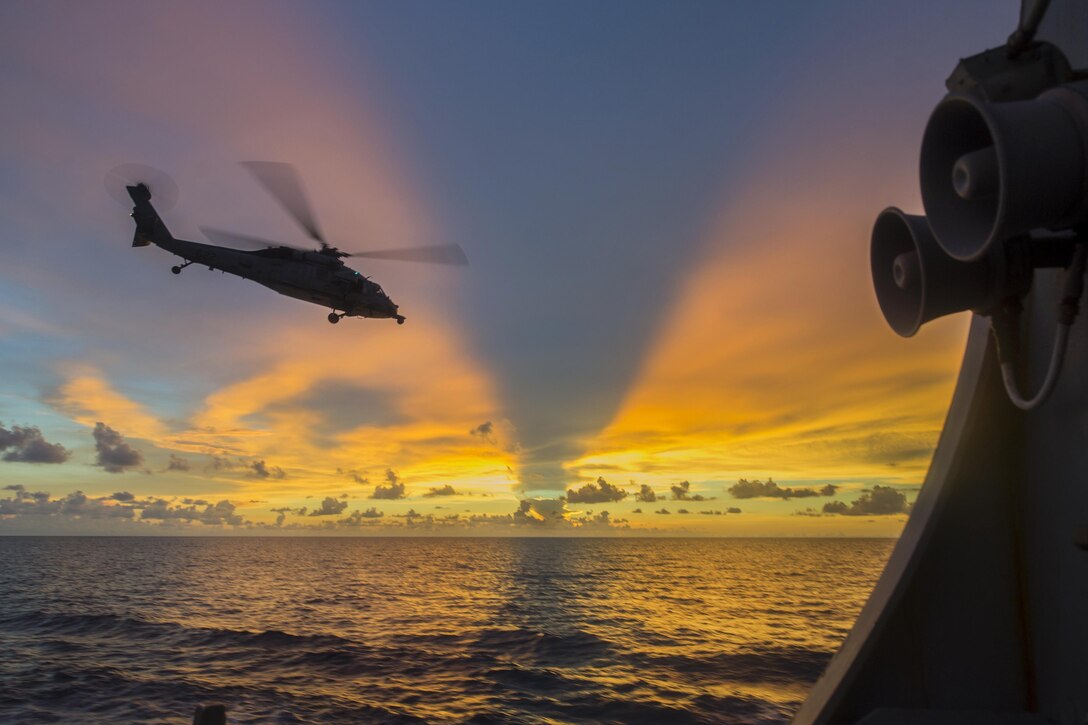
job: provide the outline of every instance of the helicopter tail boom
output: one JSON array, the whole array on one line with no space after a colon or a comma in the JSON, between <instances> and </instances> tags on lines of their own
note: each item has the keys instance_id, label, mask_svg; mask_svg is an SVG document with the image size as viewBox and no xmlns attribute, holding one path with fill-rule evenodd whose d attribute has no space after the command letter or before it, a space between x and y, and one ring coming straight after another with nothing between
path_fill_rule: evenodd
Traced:
<instances>
[{"instance_id":1,"label":"helicopter tail boom","mask_svg":"<svg viewBox=\"0 0 1088 725\"><path fill-rule=\"evenodd\" d=\"M132 246L137 247L147 246L151 244L174 240L172 236L166 227L159 215L150 202L151 194L149 187L144 182L125 187L134 204L132 215L136 225Z\"/></svg>"}]
</instances>

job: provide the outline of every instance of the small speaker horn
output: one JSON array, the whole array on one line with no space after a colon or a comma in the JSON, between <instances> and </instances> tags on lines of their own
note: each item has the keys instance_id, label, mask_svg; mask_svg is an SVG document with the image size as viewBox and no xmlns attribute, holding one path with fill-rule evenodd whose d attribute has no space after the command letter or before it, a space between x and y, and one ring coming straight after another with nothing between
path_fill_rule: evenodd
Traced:
<instances>
[{"instance_id":1,"label":"small speaker horn","mask_svg":"<svg viewBox=\"0 0 1088 725\"><path fill-rule=\"evenodd\" d=\"M993 243L1040 228L1063 229L1088 219L1088 83L1080 82L1051 88L1033 100L994 103L969 95L949 95L937 105L927 124L922 144L920 170L921 194L931 229L942 247L956 259L966 261L982 258Z\"/></svg>"},{"instance_id":2,"label":"small speaker horn","mask_svg":"<svg viewBox=\"0 0 1088 725\"><path fill-rule=\"evenodd\" d=\"M937 242L924 216L907 214L895 207L888 207L878 216L873 228L871 240L871 267L873 283L880 308L890 327L902 337L912 337L924 323L939 317L966 310L987 311L1002 295L1004 272L1001 256L994 254L972 262L959 261L948 255Z\"/></svg>"}]
</instances>

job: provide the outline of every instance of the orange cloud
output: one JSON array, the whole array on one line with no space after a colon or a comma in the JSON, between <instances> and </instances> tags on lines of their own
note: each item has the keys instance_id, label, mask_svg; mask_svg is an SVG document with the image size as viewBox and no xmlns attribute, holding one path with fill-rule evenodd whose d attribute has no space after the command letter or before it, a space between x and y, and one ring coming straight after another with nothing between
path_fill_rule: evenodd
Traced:
<instances>
[{"instance_id":1,"label":"orange cloud","mask_svg":"<svg viewBox=\"0 0 1088 725\"><path fill-rule=\"evenodd\" d=\"M408 477L469 479L483 469L501 469L512 461L510 455L471 436L469 431L481 421L496 416L497 406L486 371L473 359L452 329L423 318L408 326L366 324L366 335L344 336L340 329L314 325L269 336L263 355L271 360L260 372L211 394L193 420L193 427L208 432L253 456L267 456L297 475L319 475L336 469L381 471L392 466ZM352 410L352 403L310 395L322 391L360 391L359 410ZM329 420L329 411L342 408L343 428L335 429L337 420Z\"/></svg>"},{"instance_id":2,"label":"orange cloud","mask_svg":"<svg viewBox=\"0 0 1088 725\"><path fill-rule=\"evenodd\" d=\"M99 370L86 365L70 365L65 367L66 380L50 399L52 405L80 424L93 428L97 422L102 421L130 436L146 439L161 439L167 435L167 429L163 422L143 405L125 396L114 389Z\"/></svg>"}]
</instances>

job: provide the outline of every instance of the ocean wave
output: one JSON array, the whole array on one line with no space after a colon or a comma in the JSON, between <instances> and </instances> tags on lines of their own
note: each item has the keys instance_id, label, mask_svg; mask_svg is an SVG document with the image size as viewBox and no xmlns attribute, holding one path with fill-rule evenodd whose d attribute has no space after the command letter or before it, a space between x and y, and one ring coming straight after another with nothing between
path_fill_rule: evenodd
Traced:
<instances>
[{"instance_id":1,"label":"ocean wave","mask_svg":"<svg viewBox=\"0 0 1088 725\"><path fill-rule=\"evenodd\" d=\"M113 614L85 614L38 611L29 611L7 616L0 616L0 630L16 631L23 633L83 635L117 635L149 642L164 640L181 641L190 646L218 647L223 646L244 646L277 650L304 647L327 648L350 644L348 640L333 634L302 635L276 630L252 631L190 626L175 622L146 620Z\"/></svg>"},{"instance_id":2,"label":"ocean wave","mask_svg":"<svg viewBox=\"0 0 1088 725\"><path fill-rule=\"evenodd\" d=\"M855 563L832 573L819 564L836 554L835 543L798 547L794 542L459 540L454 544L373 541L326 543L304 539L261 542L277 555L254 560L251 543L227 539L156 541L156 558L140 557L145 542L119 539L81 541L79 558L66 555L73 542L0 540L0 682L0 723L184 723L197 704L224 703L231 723L457 722L462 723L787 723L806 686L815 680L848 628L888 551L887 542L843 544L840 553ZM807 578L800 583L761 578L766 570L798 571L803 563ZM713 562L729 562L729 588ZM126 588L121 593L114 573L122 561ZM842 591L860 592L856 600L843 601ZM379 562L355 577L361 562ZM312 567L323 556L328 567Z\"/></svg>"},{"instance_id":3,"label":"ocean wave","mask_svg":"<svg viewBox=\"0 0 1088 725\"><path fill-rule=\"evenodd\" d=\"M662 668L690 677L719 682L748 682L771 683L812 682L817 678L830 659L831 653L796 647L769 647L758 651L738 652L706 652L695 654L671 654L631 653L627 658L636 666L650 668Z\"/></svg>"},{"instance_id":4,"label":"ocean wave","mask_svg":"<svg viewBox=\"0 0 1088 725\"><path fill-rule=\"evenodd\" d=\"M499 658L548 664L567 664L574 662L581 664L590 664L597 660L608 657L614 650L613 645L605 640L588 632L576 630L564 633L554 633L528 629L486 629L463 638L461 643L469 651L476 652L497 653Z\"/></svg>"}]
</instances>

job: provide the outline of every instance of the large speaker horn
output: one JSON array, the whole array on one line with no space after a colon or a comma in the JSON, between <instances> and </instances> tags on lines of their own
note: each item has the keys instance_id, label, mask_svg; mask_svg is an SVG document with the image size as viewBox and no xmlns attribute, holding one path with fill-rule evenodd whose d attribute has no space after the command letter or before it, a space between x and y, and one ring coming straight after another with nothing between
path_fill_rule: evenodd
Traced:
<instances>
[{"instance_id":1,"label":"large speaker horn","mask_svg":"<svg viewBox=\"0 0 1088 725\"><path fill-rule=\"evenodd\" d=\"M974 262L958 261L947 254L936 241L924 216L910 215L893 206L880 213L874 225L871 240L871 267L873 283L880 308L890 327L902 337L911 337L926 322L945 315L966 310L986 311L1002 294L1004 273L1002 257L994 253Z\"/></svg>"},{"instance_id":2,"label":"large speaker horn","mask_svg":"<svg viewBox=\"0 0 1088 725\"><path fill-rule=\"evenodd\" d=\"M1033 100L991 103L976 97L952 94L940 102L929 119L922 143L920 174L922 200L933 234L945 250L957 260L978 260L996 242L1040 228L1063 229L1088 219L1088 83L1080 82L1052 88Z\"/></svg>"}]
</instances>

